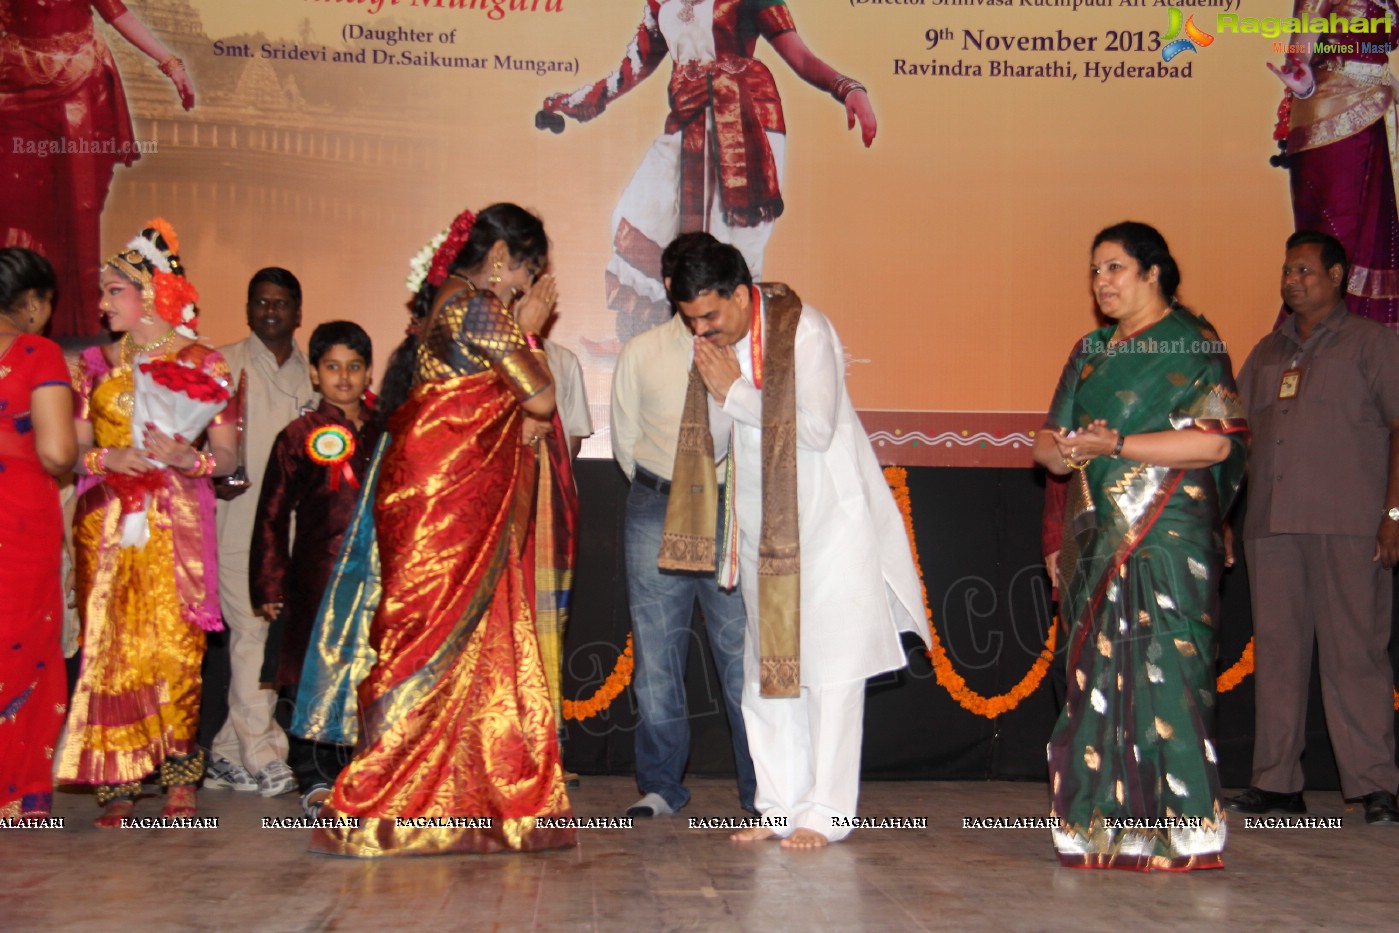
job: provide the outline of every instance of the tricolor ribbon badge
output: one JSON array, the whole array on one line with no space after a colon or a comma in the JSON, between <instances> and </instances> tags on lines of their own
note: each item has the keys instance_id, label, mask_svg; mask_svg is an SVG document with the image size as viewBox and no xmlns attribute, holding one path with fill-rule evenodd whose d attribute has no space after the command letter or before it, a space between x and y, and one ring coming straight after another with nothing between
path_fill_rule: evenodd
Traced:
<instances>
[{"instance_id":1,"label":"tricolor ribbon badge","mask_svg":"<svg viewBox=\"0 0 1399 933\"><path fill-rule=\"evenodd\" d=\"M1204 32L1194 25L1193 15L1183 20L1183 15L1180 9L1173 6L1168 8L1168 31L1162 36L1166 42L1161 51L1163 62L1169 62L1180 53L1187 51L1195 51L1199 48L1211 45L1215 37ZM1182 29L1185 35L1181 36Z\"/></svg>"},{"instance_id":2,"label":"tricolor ribbon badge","mask_svg":"<svg viewBox=\"0 0 1399 933\"><path fill-rule=\"evenodd\" d=\"M343 426L330 424L320 427L311 433L306 442L307 454L313 462L331 469L330 489L338 492L342 476L353 488L359 489L359 483L349 463L356 447L354 435Z\"/></svg>"}]
</instances>

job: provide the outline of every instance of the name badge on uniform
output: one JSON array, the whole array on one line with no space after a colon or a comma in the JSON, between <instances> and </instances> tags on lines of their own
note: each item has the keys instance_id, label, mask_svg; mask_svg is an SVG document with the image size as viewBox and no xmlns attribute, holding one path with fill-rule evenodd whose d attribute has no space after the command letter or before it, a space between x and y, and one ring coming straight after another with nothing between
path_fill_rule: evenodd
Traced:
<instances>
[{"instance_id":1,"label":"name badge on uniform","mask_svg":"<svg viewBox=\"0 0 1399 933\"><path fill-rule=\"evenodd\" d=\"M1278 394L1278 399L1291 399L1297 397L1299 390L1302 373L1302 369L1292 368L1283 372L1281 376Z\"/></svg>"}]
</instances>

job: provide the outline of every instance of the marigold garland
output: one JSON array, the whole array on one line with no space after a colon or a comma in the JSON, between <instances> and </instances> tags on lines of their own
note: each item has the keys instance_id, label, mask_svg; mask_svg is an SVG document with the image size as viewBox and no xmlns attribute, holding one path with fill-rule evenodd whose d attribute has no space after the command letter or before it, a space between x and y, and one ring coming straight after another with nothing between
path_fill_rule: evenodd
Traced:
<instances>
[{"instance_id":1,"label":"marigold garland","mask_svg":"<svg viewBox=\"0 0 1399 933\"><path fill-rule=\"evenodd\" d=\"M884 467L884 473L904 521L910 548L919 577L932 643L928 652L937 682L959 705L974 714L991 720L1012 710L1038 689L1052 662L1057 643L1057 621L1051 625L1044 648L1023 679L1007 692L998 696L984 697L971 690L948 658L937 634L927 596L926 586L913 532L910 495L907 484L907 470L902 467Z\"/></svg>"},{"instance_id":2,"label":"marigold garland","mask_svg":"<svg viewBox=\"0 0 1399 933\"><path fill-rule=\"evenodd\" d=\"M1235 688L1246 678L1254 673L1254 639L1250 638L1243 651L1239 660L1228 669L1220 674L1217 680L1217 692L1224 693ZM1399 711L1399 689L1394 689L1393 694L1395 711Z\"/></svg>"},{"instance_id":3,"label":"marigold garland","mask_svg":"<svg viewBox=\"0 0 1399 933\"><path fill-rule=\"evenodd\" d=\"M629 684L633 675L634 665L632 632L626 636L625 646L612 671L590 698L575 701L563 699L563 715L566 720L582 721L593 717L610 707L612 703Z\"/></svg>"},{"instance_id":4,"label":"marigold garland","mask_svg":"<svg viewBox=\"0 0 1399 933\"><path fill-rule=\"evenodd\" d=\"M992 719L1011 711L1039 688L1053 660L1057 645L1058 619L1050 628L1045 646L1024 678L1007 692L998 696L984 697L969 688L948 657L937 634L927 596L926 586L914 536L906 468L890 466L884 468L885 476L904 522L911 552L919 578L933 644L927 653L932 663L936 681L960 705L973 714ZM563 715L566 720L583 721L604 712L630 683L634 672L633 639L629 631L623 650L612 671L590 698L576 701L564 699ZM1254 672L1254 641L1251 637L1237 662L1217 677L1217 692L1224 693L1233 689ZM1394 690L1394 708L1399 711L1399 689Z\"/></svg>"},{"instance_id":5,"label":"marigold garland","mask_svg":"<svg viewBox=\"0 0 1399 933\"><path fill-rule=\"evenodd\" d=\"M1254 641L1251 637L1243 650L1240 658L1229 668L1218 675L1217 682L1217 693L1227 692L1233 689L1254 672Z\"/></svg>"}]
</instances>

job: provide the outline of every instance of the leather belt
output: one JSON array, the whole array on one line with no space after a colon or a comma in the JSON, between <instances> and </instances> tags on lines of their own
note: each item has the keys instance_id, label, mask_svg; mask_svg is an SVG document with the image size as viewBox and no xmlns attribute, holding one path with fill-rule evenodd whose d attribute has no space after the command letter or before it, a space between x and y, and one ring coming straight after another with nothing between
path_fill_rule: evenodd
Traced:
<instances>
[{"instance_id":1,"label":"leather belt","mask_svg":"<svg viewBox=\"0 0 1399 933\"><path fill-rule=\"evenodd\" d=\"M660 478L638 466L634 473L633 481L664 495L668 495L671 487L671 481Z\"/></svg>"}]
</instances>

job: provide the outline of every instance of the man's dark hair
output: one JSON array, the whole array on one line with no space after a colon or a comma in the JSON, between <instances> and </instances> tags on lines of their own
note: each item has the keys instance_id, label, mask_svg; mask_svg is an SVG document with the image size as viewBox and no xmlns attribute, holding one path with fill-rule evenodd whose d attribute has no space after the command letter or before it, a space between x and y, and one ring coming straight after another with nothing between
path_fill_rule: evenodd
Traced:
<instances>
[{"instance_id":1,"label":"man's dark hair","mask_svg":"<svg viewBox=\"0 0 1399 933\"><path fill-rule=\"evenodd\" d=\"M359 354L363 359L367 367L372 367L372 343L368 333L359 325L351 321L338 320L323 323L317 326L310 337L308 345L308 357L312 367L317 366L320 360L328 350L337 345L342 345Z\"/></svg>"},{"instance_id":2,"label":"man's dark hair","mask_svg":"<svg viewBox=\"0 0 1399 933\"><path fill-rule=\"evenodd\" d=\"M739 287L753 284L751 274L741 253L735 248L719 241L707 233L690 233L682 236L668 246L662 257L662 274L670 279L668 295L672 304L691 301L702 293L711 292L723 298L730 298Z\"/></svg>"},{"instance_id":3,"label":"man's dark hair","mask_svg":"<svg viewBox=\"0 0 1399 933\"><path fill-rule=\"evenodd\" d=\"M302 300L302 292L300 283L294 274L287 270L279 267L267 267L256 272L249 281L247 299L249 303L253 300L255 288L260 283L267 283L286 288L290 294L294 305L298 310L301 306Z\"/></svg>"},{"instance_id":4,"label":"man's dark hair","mask_svg":"<svg viewBox=\"0 0 1399 933\"><path fill-rule=\"evenodd\" d=\"M1286 249L1290 250L1303 245L1315 244L1319 246L1322 264L1326 272L1336 265L1341 265L1343 271L1340 286L1342 293L1346 291L1346 284L1349 278L1349 262L1344 247L1334 236L1321 232L1309 230L1300 230L1293 233L1286 242Z\"/></svg>"}]
</instances>

